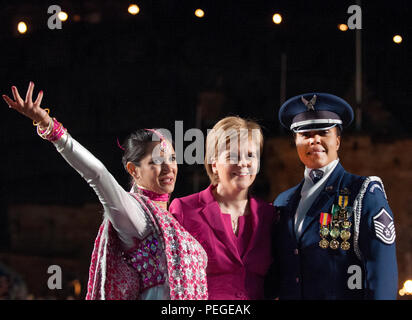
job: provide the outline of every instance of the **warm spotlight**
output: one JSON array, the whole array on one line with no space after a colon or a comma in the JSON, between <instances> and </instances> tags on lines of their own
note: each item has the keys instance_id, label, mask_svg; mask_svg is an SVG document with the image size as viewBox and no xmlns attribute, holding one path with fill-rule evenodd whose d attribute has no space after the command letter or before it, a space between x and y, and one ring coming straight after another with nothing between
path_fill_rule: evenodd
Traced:
<instances>
[{"instance_id":1,"label":"warm spotlight","mask_svg":"<svg viewBox=\"0 0 412 320\"><path fill-rule=\"evenodd\" d=\"M129 13L133 15L137 15L140 11L140 8L135 4L131 4L130 6L129 4L128 11Z\"/></svg>"},{"instance_id":2,"label":"warm spotlight","mask_svg":"<svg viewBox=\"0 0 412 320\"><path fill-rule=\"evenodd\" d=\"M71 282L72 286L73 284L74 294L76 298L80 296L81 292L81 285L80 281L76 279Z\"/></svg>"},{"instance_id":3,"label":"warm spotlight","mask_svg":"<svg viewBox=\"0 0 412 320\"><path fill-rule=\"evenodd\" d=\"M22 34L26 33L28 28L26 23L22 21L18 23L17 29L20 34Z\"/></svg>"},{"instance_id":4,"label":"warm spotlight","mask_svg":"<svg viewBox=\"0 0 412 320\"><path fill-rule=\"evenodd\" d=\"M401 36L399 35L395 35L393 38L393 42L397 43L395 44L400 44L403 40Z\"/></svg>"},{"instance_id":5,"label":"warm spotlight","mask_svg":"<svg viewBox=\"0 0 412 320\"><path fill-rule=\"evenodd\" d=\"M282 21L282 17L279 13L275 13L272 18L273 22L276 24L280 24Z\"/></svg>"},{"instance_id":6,"label":"warm spotlight","mask_svg":"<svg viewBox=\"0 0 412 320\"><path fill-rule=\"evenodd\" d=\"M401 296L408 295L412 295L412 280L408 280L404 282L403 289L402 287L399 291L399 295Z\"/></svg>"},{"instance_id":7,"label":"warm spotlight","mask_svg":"<svg viewBox=\"0 0 412 320\"><path fill-rule=\"evenodd\" d=\"M203 18L205 14L205 12L201 9L196 9L195 11L195 15L199 18Z\"/></svg>"},{"instance_id":8,"label":"warm spotlight","mask_svg":"<svg viewBox=\"0 0 412 320\"><path fill-rule=\"evenodd\" d=\"M344 32L348 30L348 26L345 24L339 24L338 27L339 30Z\"/></svg>"},{"instance_id":9,"label":"warm spotlight","mask_svg":"<svg viewBox=\"0 0 412 320\"><path fill-rule=\"evenodd\" d=\"M407 280L404 284L404 289L406 294L412 294L412 280Z\"/></svg>"},{"instance_id":10,"label":"warm spotlight","mask_svg":"<svg viewBox=\"0 0 412 320\"><path fill-rule=\"evenodd\" d=\"M67 20L68 18L68 14L66 12L62 11L61 10L58 14L58 16L59 20L63 21L63 22Z\"/></svg>"}]
</instances>

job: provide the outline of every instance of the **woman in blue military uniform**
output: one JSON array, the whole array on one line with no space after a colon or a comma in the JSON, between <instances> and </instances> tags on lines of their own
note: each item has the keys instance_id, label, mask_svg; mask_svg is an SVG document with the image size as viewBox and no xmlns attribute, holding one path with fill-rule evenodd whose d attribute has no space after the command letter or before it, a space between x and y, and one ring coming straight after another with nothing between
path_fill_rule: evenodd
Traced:
<instances>
[{"instance_id":1,"label":"woman in blue military uniform","mask_svg":"<svg viewBox=\"0 0 412 320\"><path fill-rule=\"evenodd\" d=\"M303 181L296 186L280 194L274 201L274 205L280 214L280 220L273 234L273 245L274 263L268 276L266 287L269 298L294 299L396 299L398 282L393 214L387 200L383 184L380 178L359 176L346 172L339 161L338 155L341 139L341 130L353 121L353 111L349 104L339 97L324 93L311 93L293 97L284 103L279 112L279 120L284 127L293 131L298 155L305 168Z\"/></svg>"}]
</instances>

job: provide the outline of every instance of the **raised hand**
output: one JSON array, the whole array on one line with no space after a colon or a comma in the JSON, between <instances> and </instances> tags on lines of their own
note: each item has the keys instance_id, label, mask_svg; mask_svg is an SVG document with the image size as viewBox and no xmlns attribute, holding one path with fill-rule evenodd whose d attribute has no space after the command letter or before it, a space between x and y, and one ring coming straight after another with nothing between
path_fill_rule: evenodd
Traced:
<instances>
[{"instance_id":1,"label":"raised hand","mask_svg":"<svg viewBox=\"0 0 412 320\"><path fill-rule=\"evenodd\" d=\"M33 103L32 99L34 83L30 81L29 86L27 91L25 100L22 99L19 94L18 89L14 86L11 87L12 92L14 100L4 94L2 96L5 101L9 106L11 108L16 110L27 117L40 124L41 127L47 127L51 119L47 112L43 109L40 106L43 96L43 91L40 91L35 101Z\"/></svg>"}]
</instances>

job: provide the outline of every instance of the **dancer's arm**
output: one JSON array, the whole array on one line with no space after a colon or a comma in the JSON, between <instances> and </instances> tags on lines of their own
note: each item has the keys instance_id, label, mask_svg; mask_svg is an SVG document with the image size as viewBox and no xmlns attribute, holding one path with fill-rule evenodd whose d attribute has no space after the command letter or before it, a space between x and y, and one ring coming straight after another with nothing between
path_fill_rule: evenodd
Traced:
<instances>
[{"instance_id":1,"label":"dancer's arm","mask_svg":"<svg viewBox=\"0 0 412 320\"><path fill-rule=\"evenodd\" d=\"M143 238L151 231L145 214L139 203L127 192L122 188L102 163L78 142L67 133L65 133L62 138L53 143L63 157L87 182L93 188L104 208L105 212L115 228L118 232L120 237L128 246L133 244L132 237L136 235L136 230L139 238Z\"/></svg>"},{"instance_id":2,"label":"dancer's arm","mask_svg":"<svg viewBox=\"0 0 412 320\"><path fill-rule=\"evenodd\" d=\"M105 212L115 228L117 230L122 241L128 246L132 245L132 236L136 236L136 231L139 238L144 238L151 230L146 216L142 208L134 198L122 188L101 162L66 132L59 139L53 142L57 150L63 157L88 183L93 188L104 208ZM31 82L28 89L25 102L20 96L16 87L12 87L12 91L15 101L3 94L3 98L9 106L29 118L39 123L40 131L47 129L49 125L53 120L45 110L40 107L41 101L43 97L43 91L40 92L35 102L32 102L32 95L34 84Z\"/></svg>"}]
</instances>

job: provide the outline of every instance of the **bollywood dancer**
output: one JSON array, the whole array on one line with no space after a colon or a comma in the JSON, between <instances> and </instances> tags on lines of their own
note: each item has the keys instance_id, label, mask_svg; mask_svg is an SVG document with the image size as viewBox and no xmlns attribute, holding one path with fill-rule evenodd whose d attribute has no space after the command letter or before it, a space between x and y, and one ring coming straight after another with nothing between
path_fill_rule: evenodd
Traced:
<instances>
[{"instance_id":1,"label":"bollywood dancer","mask_svg":"<svg viewBox=\"0 0 412 320\"><path fill-rule=\"evenodd\" d=\"M167 210L168 195L173 191L178 170L173 146L158 130L142 129L132 133L123 145L124 153L122 161L125 168L131 177L133 184L131 192L126 192L109 172L103 164L70 135L60 122L49 116L49 110L40 107L44 91L39 92L36 100L32 102L34 84L30 81L25 100L21 98L16 87L12 87L13 100L6 95L2 96L9 106L32 120L40 137L50 141L67 162L83 177L94 190L104 208L104 218L96 239L91 261L86 300L102 299L131 300L135 299L154 300L176 300L197 299L202 300L208 298L206 277L207 254L202 247L174 218Z\"/></svg>"}]
</instances>

